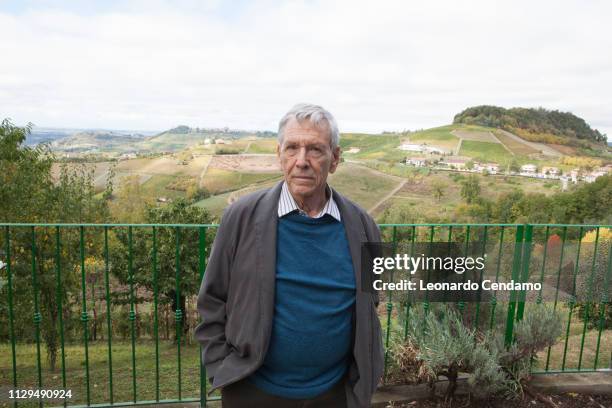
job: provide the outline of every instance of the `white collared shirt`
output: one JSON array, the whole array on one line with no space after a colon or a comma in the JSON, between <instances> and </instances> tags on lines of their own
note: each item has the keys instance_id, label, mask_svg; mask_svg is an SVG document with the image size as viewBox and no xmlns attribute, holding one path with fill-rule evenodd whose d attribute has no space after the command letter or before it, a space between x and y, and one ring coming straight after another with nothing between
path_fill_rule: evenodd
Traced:
<instances>
[{"instance_id":1,"label":"white collared shirt","mask_svg":"<svg viewBox=\"0 0 612 408\"><path fill-rule=\"evenodd\" d=\"M278 216L279 218L293 211L298 210L302 215L309 216L307 213L300 209L290 192L286 181L283 181L283 183L278 205ZM317 215L310 218L320 218L326 214L330 215L338 221L341 221L340 212L333 198L333 195L328 185L325 190L329 192L329 198L321 212Z\"/></svg>"}]
</instances>

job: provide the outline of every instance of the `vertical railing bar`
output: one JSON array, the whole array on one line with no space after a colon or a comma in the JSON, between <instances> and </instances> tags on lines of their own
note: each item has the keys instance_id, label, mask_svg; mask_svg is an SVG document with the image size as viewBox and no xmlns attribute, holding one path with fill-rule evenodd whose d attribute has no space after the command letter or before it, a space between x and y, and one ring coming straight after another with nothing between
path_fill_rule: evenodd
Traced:
<instances>
[{"instance_id":1,"label":"vertical railing bar","mask_svg":"<svg viewBox=\"0 0 612 408\"><path fill-rule=\"evenodd\" d=\"M583 227L581 226L579 230L578 244L574 269L573 278L572 293L569 301L569 305L568 320L564 345L564 349L562 363L562 367L561 371L565 371L566 358L570 332L571 321L576 301L576 285L577 275L579 271L579 261L581 248Z\"/></svg>"},{"instance_id":2,"label":"vertical railing bar","mask_svg":"<svg viewBox=\"0 0 612 408\"><path fill-rule=\"evenodd\" d=\"M55 261L56 283L56 298L59 323L61 355L62 379L62 389L67 389L65 361L65 342L64 333L63 310L62 294L61 271L61 240L60 227L56 225L55 232ZM62 405L67 406L68 401L65 398Z\"/></svg>"},{"instance_id":3,"label":"vertical railing bar","mask_svg":"<svg viewBox=\"0 0 612 408\"><path fill-rule=\"evenodd\" d=\"M8 292L9 314L9 334L11 341L12 368L13 380L13 386L16 390L18 385L17 376L16 343L14 328L13 292L13 287L11 265L10 235L10 227L5 225L5 238L6 240L5 245L6 263ZM14 406L17 407L17 400L14 400Z\"/></svg>"},{"instance_id":4,"label":"vertical railing bar","mask_svg":"<svg viewBox=\"0 0 612 408\"><path fill-rule=\"evenodd\" d=\"M86 397L87 405L91 405L90 380L88 350L88 316L86 298L86 279L84 237L84 228L81 224L79 228L80 236L79 244L80 248L80 258L82 293L82 308L81 319L83 326L83 333L85 357L86 377Z\"/></svg>"},{"instance_id":5,"label":"vertical railing bar","mask_svg":"<svg viewBox=\"0 0 612 408\"><path fill-rule=\"evenodd\" d=\"M500 282L499 281L499 275L501 262L503 243L504 245L504 238L505 226L501 226L500 239L498 254L496 270L496 283ZM493 295L491 298L491 308L490 329L493 328L497 303L497 290L495 290Z\"/></svg>"},{"instance_id":6,"label":"vertical railing bar","mask_svg":"<svg viewBox=\"0 0 612 408\"><path fill-rule=\"evenodd\" d=\"M531 257L532 248L533 226L534 225L528 224L526 226L522 252L521 261L522 266L521 269L520 282L523 283L528 281L530 261ZM524 290L519 291L518 298L518 304L516 320L519 321L523 319L526 297L526 290L522 289Z\"/></svg>"},{"instance_id":7,"label":"vertical railing bar","mask_svg":"<svg viewBox=\"0 0 612 408\"><path fill-rule=\"evenodd\" d=\"M545 270L547 257L548 242L550 230L550 226L547 226L545 232L544 247L543 254L543 258L541 271L540 278L539 283L540 281L540 288L537 299L537 304L541 304L543 300L542 290Z\"/></svg>"},{"instance_id":8,"label":"vertical railing bar","mask_svg":"<svg viewBox=\"0 0 612 408\"><path fill-rule=\"evenodd\" d=\"M451 256L452 243L451 241L452 239L453 227L451 224L448 228L447 243L448 243L447 248L447 256ZM447 302L447 291L443 291L443 294L442 299L444 304L448 303Z\"/></svg>"},{"instance_id":9,"label":"vertical railing bar","mask_svg":"<svg viewBox=\"0 0 612 408\"><path fill-rule=\"evenodd\" d=\"M154 326L155 348L155 368L156 400L158 403L160 399L159 366L159 347L158 316L158 289L157 246L157 231L155 225L152 228L152 252L154 293Z\"/></svg>"},{"instance_id":10,"label":"vertical railing bar","mask_svg":"<svg viewBox=\"0 0 612 408\"><path fill-rule=\"evenodd\" d=\"M114 404L113 379L112 352L112 330L111 315L109 271L109 258L108 235L108 226L104 226L104 251L105 273L105 288L107 327L108 352L109 372L109 388L110 404Z\"/></svg>"},{"instance_id":11,"label":"vertical railing bar","mask_svg":"<svg viewBox=\"0 0 612 408\"><path fill-rule=\"evenodd\" d=\"M429 292L427 289L425 292L425 299L423 303L424 315L424 319L426 318L425 317L428 313L430 305L429 304ZM431 256L432 248L433 248L434 232L434 225L431 225L430 228L429 245L428 252L428 256ZM429 283L430 279L430 270L428 267L427 272L427 281L425 282Z\"/></svg>"},{"instance_id":12,"label":"vertical railing bar","mask_svg":"<svg viewBox=\"0 0 612 408\"><path fill-rule=\"evenodd\" d=\"M565 244L567 233L567 226L564 226L563 229L561 249L559 259L559 263L556 286L554 303L553 307L553 311L556 311L558 300L559 287L560 281L560 277L563 264L563 258L564 254ZM549 371L549 367L551 351L551 346L549 346L547 350L547 357L546 362L545 371Z\"/></svg>"},{"instance_id":13,"label":"vertical railing bar","mask_svg":"<svg viewBox=\"0 0 612 408\"><path fill-rule=\"evenodd\" d=\"M515 242L512 266L512 280L514 281L518 280L518 275L519 275L522 256L522 252L524 235L524 225L516 225ZM506 346L510 346L513 339L513 332L515 315L516 305L516 293L513 289L510 293L506 322L505 341Z\"/></svg>"},{"instance_id":14,"label":"vertical railing bar","mask_svg":"<svg viewBox=\"0 0 612 408\"><path fill-rule=\"evenodd\" d=\"M596 235L594 245L592 262L591 269L591 273L589 279L588 286L588 290L585 308L583 318L583 328L581 342L578 365L578 370L581 369L587 324L589 320L590 316L589 315L592 302L591 300L592 294L594 273L595 269L595 261L597 256L597 252L600 230L598 226L596 229Z\"/></svg>"},{"instance_id":15,"label":"vertical railing bar","mask_svg":"<svg viewBox=\"0 0 612 408\"><path fill-rule=\"evenodd\" d=\"M181 337L183 313L180 300L180 231L179 227L175 227L176 234L175 258L176 296L176 307L175 314L176 326L177 348L178 391L178 399L181 400L182 398L181 364Z\"/></svg>"},{"instance_id":16,"label":"vertical railing bar","mask_svg":"<svg viewBox=\"0 0 612 408\"><path fill-rule=\"evenodd\" d=\"M199 263L198 267L199 273L199 280L200 284L203 280L206 266L206 237L207 227L199 227L199 246L198 257ZM198 364L200 368L200 407L207 407L206 384L206 371L201 359L202 351L202 346L200 343L199 345Z\"/></svg>"},{"instance_id":17,"label":"vertical railing bar","mask_svg":"<svg viewBox=\"0 0 612 408\"><path fill-rule=\"evenodd\" d=\"M411 304L409 296L408 299L406 303L406 312L404 330L404 340L408 339L407 338L410 312ZM412 258L414 255L414 251L416 235L416 226L414 225L412 226L411 247L410 254Z\"/></svg>"},{"instance_id":18,"label":"vertical railing bar","mask_svg":"<svg viewBox=\"0 0 612 408\"><path fill-rule=\"evenodd\" d=\"M600 348L601 336L604 324L605 319L604 319L606 308L610 306L608 304L611 300L608 296L609 285L611 277L612 267L612 241L608 247L608 260L606 277L604 285L604 290L600 300L600 306L598 336L595 356L594 367L595 371L597 368Z\"/></svg>"},{"instance_id":19,"label":"vertical railing bar","mask_svg":"<svg viewBox=\"0 0 612 408\"><path fill-rule=\"evenodd\" d=\"M475 327L478 328L479 324L480 311L481 293L481 289L478 290L476 304L475 323ZM487 240L488 226L484 225L484 235L481 256L484 258L486 251ZM480 272L479 279L479 288L482 286L484 267Z\"/></svg>"},{"instance_id":20,"label":"vertical railing bar","mask_svg":"<svg viewBox=\"0 0 612 408\"><path fill-rule=\"evenodd\" d=\"M385 348L384 363L384 380L386 383L388 368L389 346L391 327L391 318L393 306L392 301L392 291L387 289L387 298L386 309L387 313L386 332ZM393 226L392 238L393 254L395 255L397 251L397 226ZM393 281L393 270L391 270L390 277L390 281Z\"/></svg>"},{"instance_id":21,"label":"vertical railing bar","mask_svg":"<svg viewBox=\"0 0 612 408\"><path fill-rule=\"evenodd\" d=\"M37 249L36 244L35 227L31 226L31 254L33 291L34 303L34 318L37 354L37 371L38 385L39 389L42 389L42 372L41 361L40 338L40 325L42 318L40 311L39 304L38 283L36 269L36 253ZM39 407L42 407L42 398L39 401Z\"/></svg>"},{"instance_id":22,"label":"vertical railing bar","mask_svg":"<svg viewBox=\"0 0 612 408\"><path fill-rule=\"evenodd\" d=\"M470 236L470 224L466 225L466 234L464 250L464 254L467 256L469 250ZM463 314L464 314L465 302L461 299L457 304L459 311L463 320L464 317ZM465 282L465 273L463 273L462 276L462 282Z\"/></svg>"},{"instance_id":23,"label":"vertical railing bar","mask_svg":"<svg viewBox=\"0 0 612 408\"><path fill-rule=\"evenodd\" d=\"M133 261L133 233L132 226L128 226L128 271L129 279L130 301L130 308L129 317L131 329L131 346L132 368L132 382L133 402L137 402L136 373L136 362L135 325L136 315L135 311L134 290Z\"/></svg>"}]
</instances>

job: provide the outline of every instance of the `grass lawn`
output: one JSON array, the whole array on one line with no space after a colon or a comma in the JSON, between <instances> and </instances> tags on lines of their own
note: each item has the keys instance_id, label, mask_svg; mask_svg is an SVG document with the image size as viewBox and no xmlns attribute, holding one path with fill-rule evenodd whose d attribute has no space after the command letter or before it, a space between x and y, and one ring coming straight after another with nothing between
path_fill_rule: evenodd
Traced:
<instances>
[{"instance_id":1,"label":"grass lawn","mask_svg":"<svg viewBox=\"0 0 612 408\"><path fill-rule=\"evenodd\" d=\"M161 197L176 198L185 196L185 192L183 191L167 189L166 186L177 179L177 177L172 175L154 175L142 184L141 188L144 196L155 198Z\"/></svg>"},{"instance_id":2,"label":"grass lawn","mask_svg":"<svg viewBox=\"0 0 612 408\"><path fill-rule=\"evenodd\" d=\"M406 152L397 149L401 143L401 137L398 135L380 135L358 134L342 134L340 140L340 145L343 151L346 151L353 147L361 150L358 153L350 154L351 159L371 160L396 161L400 161L406 156Z\"/></svg>"},{"instance_id":3,"label":"grass lawn","mask_svg":"<svg viewBox=\"0 0 612 408\"><path fill-rule=\"evenodd\" d=\"M222 193L224 194L215 195L199 201L193 204L193 205L207 209L213 217L219 219L228 203L228 198L231 193Z\"/></svg>"},{"instance_id":4,"label":"grass lawn","mask_svg":"<svg viewBox=\"0 0 612 408\"><path fill-rule=\"evenodd\" d=\"M495 162L499 164L504 164L512 159L513 157L501 144L497 143L480 142L468 140L463 140L459 154L462 156L467 156L479 161L486 162Z\"/></svg>"},{"instance_id":5,"label":"grass lawn","mask_svg":"<svg viewBox=\"0 0 612 408\"><path fill-rule=\"evenodd\" d=\"M252 141L245 153L264 153L268 154L272 153L276 153L276 148L277 142L276 138L272 139L264 139L256 140Z\"/></svg>"},{"instance_id":6,"label":"grass lawn","mask_svg":"<svg viewBox=\"0 0 612 408\"><path fill-rule=\"evenodd\" d=\"M339 166L337 171L329 177L329 182L331 186L357 203L367 210L371 207L398 185L398 181L395 179L376 172L370 169L359 166L344 163Z\"/></svg>"},{"instance_id":7,"label":"grass lawn","mask_svg":"<svg viewBox=\"0 0 612 408\"><path fill-rule=\"evenodd\" d=\"M92 404L110 402L109 368L108 359L108 344L104 341L96 341L88 344L90 397ZM124 402L133 401L133 382L131 341L112 340L113 390L114 402ZM156 400L156 379L155 342L150 340L138 340L136 344L136 400ZM72 405L86 403L86 372L84 348L82 344L66 345L66 389L72 389ZM178 399L178 373L177 346L170 341L159 341L159 381L160 399ZM199 344L181 344L181 398L199 398L200 381ZM36 344L20 344L17 348L17 383L19 388L37 387ZM50 372L45 349L41 346L42 379L43 389L62 389L61 355L58 351L57 370ZM0 361L0 387L12 385L12 365L10 344L0 344L0 353L4 356Z\"/></svg>"},{"instance_id":8,"label":"grass lawn","mask_svg":"<svg viewBox=\"0 0 612 408\"><path fill-rule=\"evenodd\" d=\"M216 168L211 168L209 167L204 177L203 182L204 186L213 194L219 194L230 191L236 190L254 183L256 183L267 180L280 178L279 173L254 173L238 172Z\"/></svg>"},{"instance_id":9,"label":"grass lawn","mask_svg":"<svg viewBox=\"0 0 612 408\"><path fill-rule=\"evenodd\" d=\"M459 140L457 137L450 133L454 128L454 126L443 126L440 127L419 131L409 135L408 137L411 143L426 143L426 144L444 148L451 150L455 149Z\"/></svg>"}]
</instances>

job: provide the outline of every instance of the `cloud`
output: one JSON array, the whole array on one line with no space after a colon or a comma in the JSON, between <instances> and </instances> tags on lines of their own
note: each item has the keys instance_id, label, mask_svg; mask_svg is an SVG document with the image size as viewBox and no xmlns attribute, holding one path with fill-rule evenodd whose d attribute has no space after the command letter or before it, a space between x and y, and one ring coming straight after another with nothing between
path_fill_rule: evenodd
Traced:
<instances>
[{"instance_id":1,"label":"cloud","mask_svg":"<svg viewBox=\"0 0 612 408\"><path fill-rule=\"evenodd\" d=\"M0 55L6 56L0 66L0 112L20 122L32 121L39 125L144 129L164 129L180 124L242 128L275 129L278 119L298 100L322 104L335 114L343 131L373 131L422 128L450 123L454 114L470 105L535 106L572 111L606 133L612 134L608 108L612 101L612 61L607 50L612 49L612 29L606 20L612 11L610 2L477 2L434 1L421 3L400 1L364 2L348 1L247 2L193 1L170 2L137 0L128 2L95 2L77 10L72 2L27 3L20 8L0 7Z\"/></svg>"}]
</instances>

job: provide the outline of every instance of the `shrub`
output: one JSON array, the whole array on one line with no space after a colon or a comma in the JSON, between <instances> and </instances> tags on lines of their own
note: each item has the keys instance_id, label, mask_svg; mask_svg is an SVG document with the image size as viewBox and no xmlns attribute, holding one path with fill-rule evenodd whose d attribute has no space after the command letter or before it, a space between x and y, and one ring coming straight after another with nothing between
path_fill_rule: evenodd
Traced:
<instances>
[{"instance_id":1,"label":"shrub","mask_svg":"<svg viewBox=\"0 0 612 408\"><path fill-rule=\"evenodd\" d=\"M446 399L452 398L457 386L459 372L470 374L467 383L471 394L478 399L497 394L508 396L515 396L521 394L530 378L530 370L538 352L554 344L562 331L560 315L552 309L540 303L527 308L523 319L514 325L514 341L506 347L503 331L495 330L484 333L467 327L458 313L444 304L425 313L415 311L409 323L409 329L406 340L397 342L391 350L394 366L403 375L405 380L418 383L426 382L430 384L432 396L435 392L435 381L441 376L448 378L448 385L444 395Z\"/></svg>"}]
</instances>

